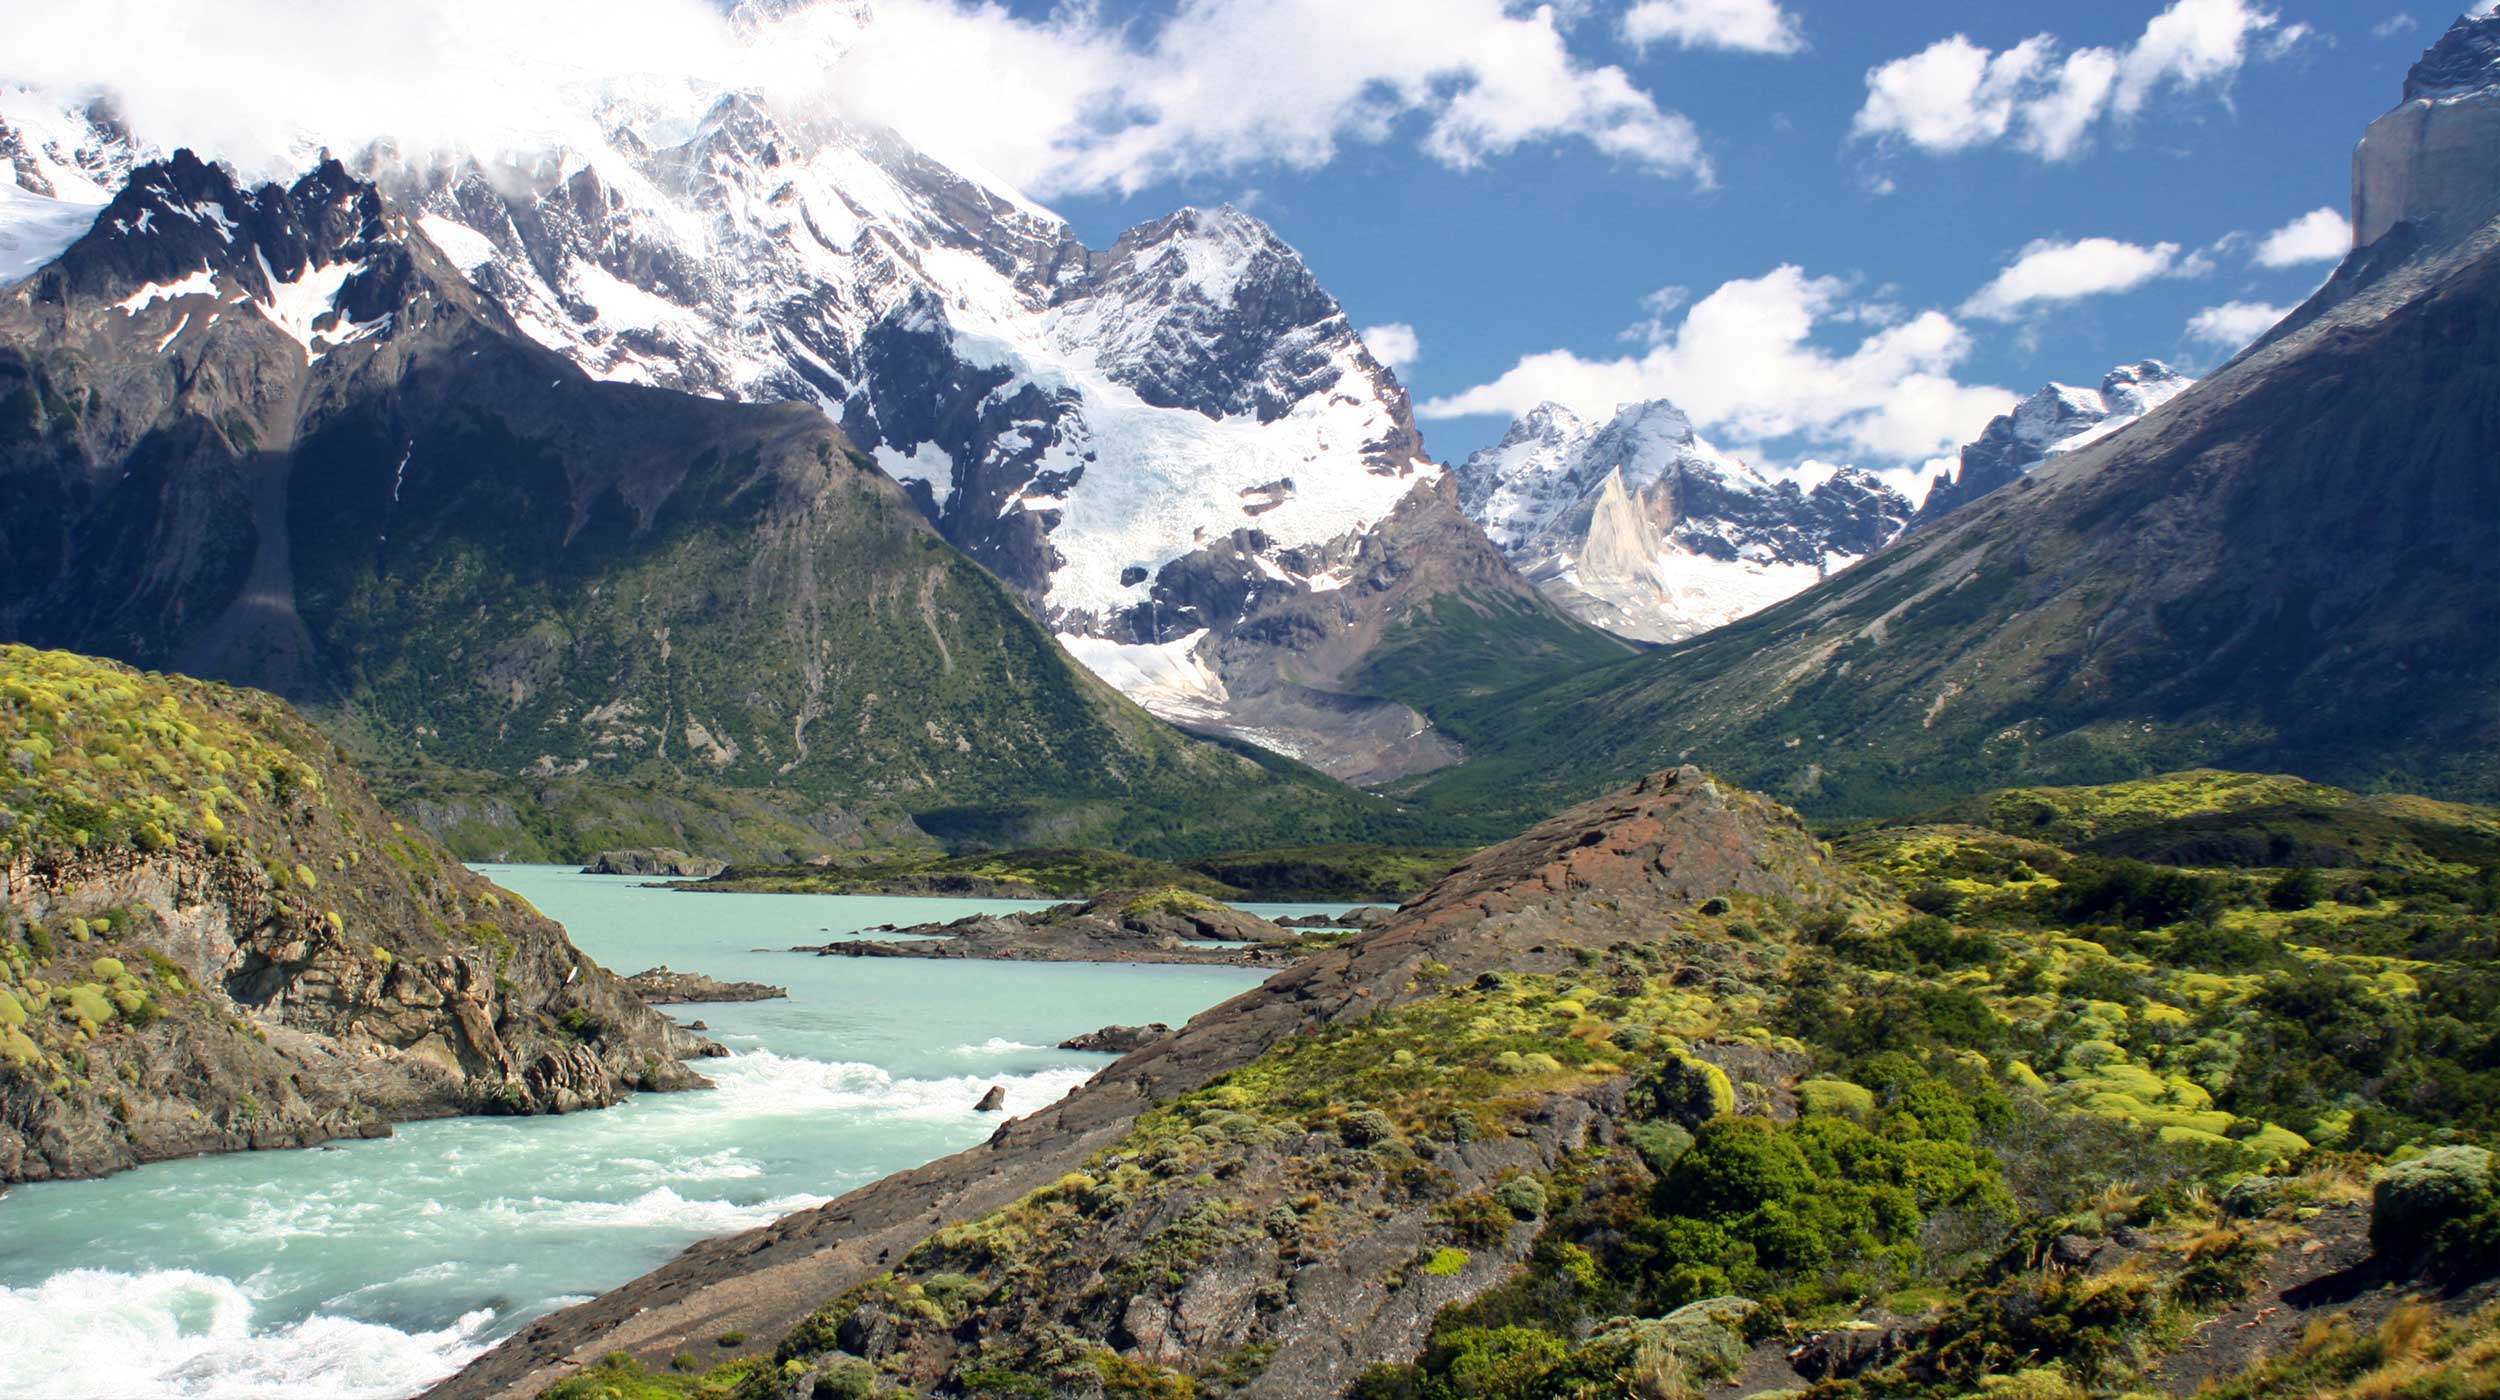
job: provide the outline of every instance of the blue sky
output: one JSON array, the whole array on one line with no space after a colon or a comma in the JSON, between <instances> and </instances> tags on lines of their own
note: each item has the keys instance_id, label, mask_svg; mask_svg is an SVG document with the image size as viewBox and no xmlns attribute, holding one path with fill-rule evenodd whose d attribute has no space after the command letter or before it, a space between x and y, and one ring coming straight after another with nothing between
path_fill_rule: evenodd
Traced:
<instances>
[{"instance_id":1,"label":"blue sky","mask_svg":"<svg viewBox=\"0 0 2500 1400\"><path fill-rule=\"evenodd\" d=\"M1930 143L1861 130L1871 71L1959 35L1993 54L2053 34L2041 71L2086 48L2125 58L2170 3L2124 0L2086 6L1975 0L1781 0L1789 53L1626 41L1623 4L1605 0L1560 25L1577 62L1618 68L1662 110L1689 117L1711 169L1710 182L1611 153L1570 133L1532 140L1463 168L1426 150L1436 117L1411 109L1377 132L1338 141L1324 164L1272 159L1155 179L1127 193L1056 190L1047 197L1094 244L1183 202L1246 204L1300 248L1360 325L1411 325L1420 353L1400 370L1419 403L1460 397L1497 381L1525 356L1562 349L1592 363L1644 352L1651 294L1680 287L1685 308L1725 285L1797 267L1822 307L1809 345L1846 357L1888 316L1941 312L1965 340L1948 376L1960 388L2029 390L2050 379L2093 384L2111 364L2151 356L2208 369L2231 347L2188 330L2207 307L2295 305L2333 266L2322 258L2266 267L2254 255L2267 235L2316 210L2346 208L2350 152L2367 122L2394 104L2406 68L2454 15L2434 6L2297 0L2242 7L2274 21L2247 36L2236 64L2154 83L2132 115L2106 109L2061 160L2024 148L2021 97L2002 140L1959 128ZM2170 271L2120 291L2019 303L1995 319L1966 309L1972 298L2038 240L2125 243L2141 256L2107 273L2070 268L2085 284L2138 277L2166 244ZM1774 460L1918 461L1917 428L1873 434L1823 426L1768 433L1797 415L1741 407L1705 431ZM1427 443L1450 461L1500 435L1503 414L1427 418ZM1169 6L1137 3L1103 12L1143 44ZM1985 421L1986 395L1972 392L1925 417ZM1672 364L1641 385L1680 397ZM1939 84L1921 75L1911 91L1933 97Z\"/></svg>"}]
</instances>

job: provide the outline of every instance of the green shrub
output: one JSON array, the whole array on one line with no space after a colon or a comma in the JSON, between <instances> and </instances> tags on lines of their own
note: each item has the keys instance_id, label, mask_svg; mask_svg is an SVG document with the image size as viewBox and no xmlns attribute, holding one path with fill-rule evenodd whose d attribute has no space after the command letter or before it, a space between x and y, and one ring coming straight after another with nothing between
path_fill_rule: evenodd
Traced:
<instances>
[{"instance_id":1,"label":"green shrub","mask_svg":"<svg viewBox=\"0 0 2500 1400\"><path fill-rule=\"evenodd\" d=\"M1803 1113L1812 1116L1846 1116L1864 1121L1873 1118L1875 1106L1874 1093L1863 1086L1839 1080L1818 1079L1801 1082L1797 1089Z\"/></svg>"},{"instance_id":2,"label":"green shrub","mask_svg":"<svg viewBox=\"0 0 2500 1400\"><path fill-rule=\"evenodd\" d=\"M1472 1257L1467 1250L1449 1247L1445 1247L1435 1251L1423 1266L1424 1273L1438 1277L1454 1277L1464 1271Z\"/></svg>"},{"instance_id":3,"label":"green shrub","mask_svg":"<svg viewBox=\"0 0 2500 1400\"><path fill-rule=\"evenodd\" d=\"M1493 1200L1522 1220L1536 1220L1545 1214L1548 1204L1548 1194L1543 1183L1533 1176L1516 1176L1503 1182L1493 1191Z\"/></svg>"},{"instance_id":4,"label":"green shrub","mask_svg":"<svg viewBox=\"0 0 2500 1400\"><path fill-rule=\"evenodd\" d=\"M2460 1280L2478 1278L2500 1270L2500 1181L2495 1180L2493 1153L2478 1147L2448 1145L2386 1168L2375 1185L2370 1233L2373 1246L2380 1254L2404 1263L2420 1263L2436 1276Z\"/></svg>"},{"instance_id":5,"label":"green shrub","mask_svg":"<svg viewBox=\"0 0 2500 1400\"><path fill-rule=\"evenodd\" d=\"M870 1400L878 1391L879 1378L874 1366L863 1359L845 1356L834 1359L817 1374L812 1387L813 1400Z\"/></svg>"},{"instance_id":6,"label":"green shrub","mask_svg":"<svg viewBox=\"0 0 2500 1400\"><path fill-rule=\"evenodd\" d=\"M1677 1053L1666 1058L1634 1084L1628 1096L1631 1110L1640 1117L1665 1120L1693 1129L1736 1110L1735 1091L1725 1072L1712 1063Z\"/></svg>"},{"instance_id":7,"label":"green shrub","mask_svg":"<svg viewBox=\"0 0 2500 1400\"><path fill-rule=\"evenodd\" d=\"M1340 1135L1350 1145L1361 1148L1368 1148L1393 1141L1397 1135L1394 1122L1382 1110L1366 1107L1349 1112L1338 1123Z\"/></svg>"}]
</instances>

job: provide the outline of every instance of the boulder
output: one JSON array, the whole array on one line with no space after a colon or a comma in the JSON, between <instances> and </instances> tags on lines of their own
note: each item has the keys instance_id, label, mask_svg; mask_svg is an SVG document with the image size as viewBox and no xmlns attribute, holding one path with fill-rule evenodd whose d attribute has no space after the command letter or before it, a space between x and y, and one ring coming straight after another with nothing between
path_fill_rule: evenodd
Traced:
<instances>
[{"instance_id":1,"label":"boulder","mask_svg":"<svg viewBox=\"0 0 2500 1400\"><path fill-rule=\"evenodd\" d=\"M1003 1112L1005 1102L1005 1092L1003 1086L993 1085L982 1096L973 1108L975 1112Z\"/></svg>"},{"instance_id":2,"label":"boulder","mask_svg":"<svg viewBox=\"0 0 2500 1400\"><path fill-rule=\"evenodd\" d=\"M1112 1025L1059 1042L1058 1049L1068 1050L1127 1054L1172 1034L1172 1028L1167 1024L1158 1022L1142 1026Z\"/></svg>"}]
</instances>

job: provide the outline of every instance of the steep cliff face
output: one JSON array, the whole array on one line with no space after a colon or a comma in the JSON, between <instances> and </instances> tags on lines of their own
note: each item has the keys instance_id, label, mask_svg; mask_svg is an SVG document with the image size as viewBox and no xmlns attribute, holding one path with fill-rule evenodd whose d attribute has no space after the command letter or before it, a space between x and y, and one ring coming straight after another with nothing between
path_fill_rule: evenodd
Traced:
<instances>
[{"instance_id":1,"label":"steep cliff face","mask_svg":"<svg viewBox=\"0 0 2500 1400\"><path fill-rule=\"evenodd\" d=\"M630 1090L703 1087L680 1059L719 1051L660 1016L567 940L562 929L382 813L328 742L272 697L70 655L0 647L0 1182L95 1175L162 1158L382 1133L393 1120L482 1112L537 1113L607 1107Z\"/></svg>"},{"instance_id":2,"label":"steep cliff face","mask_svg":"<svg viewBox=\"0 0 2500 1400\"><path fill-rule=\"evenodd\" d=\"M2402 225L2423 242L2437 243L2463 235L2500 211L2500 171L2489 157L2500 145L2500 14L2480 4L2452 25L2408 74L2402 104L2373 123L2356 151L2353 164L2353 218L2356 248L2368 248Z\"/></svg>"}]
</instances>

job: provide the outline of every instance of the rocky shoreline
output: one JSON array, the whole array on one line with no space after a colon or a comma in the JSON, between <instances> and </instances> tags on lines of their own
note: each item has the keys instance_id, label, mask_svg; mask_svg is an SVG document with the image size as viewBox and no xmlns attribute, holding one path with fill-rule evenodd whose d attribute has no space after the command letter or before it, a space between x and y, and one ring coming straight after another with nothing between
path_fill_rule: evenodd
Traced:
<instances>
[{"instance_id":1,"label":"rocky shoreline","mask_svg":"<svg viewBox=\"0 0 2500 1400\"><path fill-rule=\"evenodd\" d=\"M820 956L1221 965L1270 968L1289 966L1311 951L1311 944L1286 928L1184 890L1114 891L1087 902L1005 915L976 915L951 922L876 930L909 938L843 940L791 949Z\"/></svg>"},{"instance_id":2,"label":"rocky shoreline","mask_svg":"<svg viewBox=\"0 0 2500 1400\"><path fill-rule=\"evenodd\" d=\"M720 874L728 867L726 861L692 854L672 848L635 848L600 852L580 870L582 874L598 875L707 879Z\"/></svg>"},{"instance_id":3,"label":"rocky shoreline","mask_svg":"<svg viewBox=\"0 0 2500 1400\"><path fill-rule=\"evenodd\" d=\"M664 965L624 978L625 984L651 1005L753 1002L789 998L788 988L755 982L723 982L699 973L679 972Z\"/></svg>"}]
</instances>

